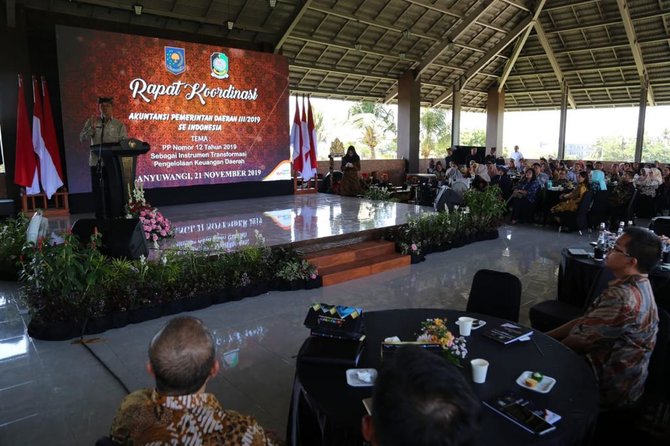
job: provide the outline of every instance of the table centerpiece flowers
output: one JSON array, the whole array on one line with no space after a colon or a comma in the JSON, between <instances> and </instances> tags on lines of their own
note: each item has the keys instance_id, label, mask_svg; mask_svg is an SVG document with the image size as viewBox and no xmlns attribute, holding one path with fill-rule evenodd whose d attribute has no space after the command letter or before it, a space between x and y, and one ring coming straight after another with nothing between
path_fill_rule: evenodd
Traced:
<instances>
[{"instance_id":1,"label":"table centerpiece flowers","mask_svg":"<svg viewBox=\"0 0 670 446\"><path fill-rule=\"evenodd\" d=\"M448 320L440 318L431 318L421 322L421 331L417 338L418 342L432 343L441 345L446 358L456 366L461 367L461 360L467 356L466 338L460 336L456 337L448 330L446 324Z\"/></svg>"}]
</instances>

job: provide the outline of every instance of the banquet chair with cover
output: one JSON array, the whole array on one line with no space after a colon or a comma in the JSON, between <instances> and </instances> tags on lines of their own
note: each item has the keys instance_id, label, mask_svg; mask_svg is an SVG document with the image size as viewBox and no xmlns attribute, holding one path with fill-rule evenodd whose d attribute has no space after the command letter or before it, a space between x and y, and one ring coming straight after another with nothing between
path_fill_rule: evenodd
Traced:
<instances>
[{"instance_id":1,"label":"banquet chair with cover","mask_svg":"<svg viewBox=\"0 0 670 446\"><path fill-rule=\"evenodd\" d=\"M605 222L607 219L607 214L609 202L608 201L610 191L606 190L602 190L595 192L593 202L593 203L587 215L588 225L591 228L596 228L601 222Z\"/></svg>"},{"instance_id":2,"label":"banquet chair with cover","mask_svg":"<svg viewBox=\"0 0 670 446\"><path fill-rule=\"evenodd\" d=\"M472 284L467 304L466 311L488 315L516 322L518 322L522 287L521 281L515 275L508 273L484 269L476 272L473 278Z\"/></svg>"},{"instance_id":3,"label":"banquet chair with cover","mask_svg":"<svg viewBox=\"0 0 670 446\"><path fill-rule=\"evenodd\" d=\"M645 385L645 394L655 397L660 397L667 400L670 396L670 386L668 380L668 376L670 376L670 314L662 308L658 308L659 321L655 347L651 356L648 368L648 376Z\"/></svg>"},{"instance_id":4,"label":"banquet chair with cover","mask_svg":"<svg viewBox=\"0 0 670 446\"><path fill-rule=\"evenodd\" d=\"M606 269L601 269L591 286L582 306L576 305L556 299L544 301L532 306L529 311L529 317L532 328L544 332L554 329L584 314L595 298L599 296L607 287L609 282L613 279L612 273Z\"/></svg>"},{"instance_id":5,"label":"banquet chair with cover","mask_svg":"<svg viewBox=\"0 0 670 446\"><path fill-rule=\"evenodd\" d=\"M655 217L650 221L649 229L650 229L660 236L662 235L670 237L670 217Z\"/></svg>"}]
</instances>

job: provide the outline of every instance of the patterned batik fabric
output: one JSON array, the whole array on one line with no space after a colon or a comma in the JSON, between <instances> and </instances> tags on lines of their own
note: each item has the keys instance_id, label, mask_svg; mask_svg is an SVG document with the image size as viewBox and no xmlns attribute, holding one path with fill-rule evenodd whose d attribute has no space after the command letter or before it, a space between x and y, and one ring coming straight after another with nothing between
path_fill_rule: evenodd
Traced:
<instances>
[{"instance_id":1,"label":"patterned batik fabric","mask_svg":"<svg viewBox=\"0 0 670 446\"><path fill-rule=\"evenodd\" d=\"M176 396L165 396L152 389L144 389L132 393L124 399L114 419L110 436L114 441L124 445L186 445L201 446L220 445L243 446L272 446L276 444L267 437L263 428L252 418L231 410L223 410L215 396L205 393Z\"/></svg>"},{"instance_id":2,"label":"patterned batik fabric","mask_svg":"<svg viewBox=\"0 0 670 446\"><path fill-rule=\"evenodd\" d=\"M658 326L658 314L650 282L646 276L633 275L610 282L609 287L595 300L586 313L572 329L569 336L579 338L582 347L576 349L581 353L585 354L593 369L599 383L600 397L600 405L604 408L631 406L641 397L648 372L648 363L655 345Z\"/></svg>"}]
</instances>

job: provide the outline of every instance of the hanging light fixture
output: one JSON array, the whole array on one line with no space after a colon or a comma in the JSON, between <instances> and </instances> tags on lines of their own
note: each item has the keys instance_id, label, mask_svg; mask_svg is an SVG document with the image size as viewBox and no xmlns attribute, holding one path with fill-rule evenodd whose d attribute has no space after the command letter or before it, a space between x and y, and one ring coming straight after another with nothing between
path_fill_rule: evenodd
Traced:
<instances>
[{"instance_id":1,"label":"hanging light fixture","mask_svg":"<svg viewBox=\"0 0 670 446\"><path fill-rule=\"evenodd\" d=\"M270 8L275 8L277 3L277 0L269 0L269 4Z\"/></svg>"},{"instance_id":2,"label":"hanging light fixture","mask_svg":"<svg viewBox=\"0 0 670 446\"><path fill-rule=\"evenodd\" d=\"M362 50L362 44L358 42L356 42L354 46L355 49L359 51Z\"/></svg>"},{"instance_id":3,"label":"hanging light fixture","mask_svg":"<svg viewBox=\"0 0 670 446\"><path fill-rule=\"evenodd\" d=\"M133 8L135 15L139 16L142 15L143 9L143 5L139 3L135 3L133 6Z\"/></svg>"},{"instance_id":4,"label":"hanging light fixture","mask_svg":"<svg viewBox=\"0 0 670 446\"><path fill-rule=\"evenodd\" d=\"M227 21L227 26L228 30L232 30L234 27L234 21L230 20Z\"/></svg>"}]
</instances>

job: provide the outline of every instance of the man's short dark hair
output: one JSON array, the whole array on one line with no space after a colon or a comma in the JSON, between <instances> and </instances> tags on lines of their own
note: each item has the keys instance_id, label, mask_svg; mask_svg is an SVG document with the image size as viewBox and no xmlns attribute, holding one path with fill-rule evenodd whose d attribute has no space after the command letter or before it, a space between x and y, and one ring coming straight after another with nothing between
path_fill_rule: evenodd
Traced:
<instances>
[{"instance_id":1,"label":"man's short dark hair","mask_svg":"<svg viewBox=\"0 0 670 446\"><path fill-rule=\"evenodd\" d=\"M402 445L425 446L453 446L470 444L479 426L480 404L459 370L443 357L416 347L406 347L399 350L390 361L385 363L376 382L373 394L372 420L377 442L380 446L398 446Z\"/></svg>"},{"instance_id":2,"label":"man's short dark hair","mask_svg":"<svg viewBox=\"0 0 670 446\"><path fill-rule=\"evenodd\" d=\"M653 270L661 259L662 249L662 243L660 239L655 233L648 229L640 227L631 227L624 229L624 235L628 235L628 242L626 248L626 252L637 260L637 268L640 273L646 274Z\"/></svg>"},{"instance_id":3,"label":"man's short dark hair","mask_svg":"<svg viewBox=\"0 0 670 446\"><path fill-rule=\"evenodd\" d=\"M157 391L167 395L185 395L197 392L205 383L210 374L215 361L215 348L212 336L201 320L191 317L175 317L153 337L149 347L149 357L155 376Z\"/></svg>"}]
</instances>

